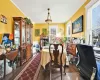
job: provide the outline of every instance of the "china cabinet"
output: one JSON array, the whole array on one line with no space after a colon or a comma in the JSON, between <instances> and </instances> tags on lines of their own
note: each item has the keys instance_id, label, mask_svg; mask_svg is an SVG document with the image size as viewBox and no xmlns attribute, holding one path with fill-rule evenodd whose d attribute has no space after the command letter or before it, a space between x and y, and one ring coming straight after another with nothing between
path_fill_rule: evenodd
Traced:
<instances>
[{"instance_id":1,"label":"china cabinet","mask_svg":"<svg viewBox=\"0 0 100 80\"><path fill-rule=\"evenodd\" d=\"M26 50L27 48L26 54L27 52L26 59L28 60L32 55L32 48L31 50L32 44L32 29L33 25L31 24L26 24L26 43L27 45Z\"/></svg>"},{"instance_id":2,"label":"china cabinet","mask_svg":"<svg viewBox=\"0 0 100 80\"><path fill-rule=\"evenodd\" d=\"M20 65L22 65L25 61L26 63L26 46L25 42L26 44L25 37L26 37L25 34L26 34L25 31L26 27L25 24L26 26L25 21L22 17L13 17L14 23L14 29L13 27L14 31L13 29L14 33L14 43L16 46L16 48L20 50L20 55L19 53L20 59Z\"/></svg>"},{"instance_id":3,"label":"china cabinet","mask_svg":"<svg viewBox=\"0 0 100 80\"><path fill-rule=\"evenodd\" d=\"M31 51L32 41L32 36L31 38L32 34L31 35L32 31L30 30L32 30L32 26L34 25L30 24L27 24L24 18L20 17L13 17L14 23L14 43L16 46L16 48L19 48L20 52L19 56L20 54L20 65L21 65L27 61L32 55L32 51L31 53L32 49Z\"/></svg>"},{"instance_id":4,"label":"china cabinet","mask_svg":"<svg viewBox=\"0 0 100 80\"><path fill-rule=\"evenodd\" d=\"M18 47L23 45L25 42L25 36L26 38L25 33L25 28L26 28L25 24L25 20L21 17L13 17L14 23L14 29L13 27L14 31L13 29L14 33L14 43L16 46L17 49Z\"/></svg>"}]
</instances>

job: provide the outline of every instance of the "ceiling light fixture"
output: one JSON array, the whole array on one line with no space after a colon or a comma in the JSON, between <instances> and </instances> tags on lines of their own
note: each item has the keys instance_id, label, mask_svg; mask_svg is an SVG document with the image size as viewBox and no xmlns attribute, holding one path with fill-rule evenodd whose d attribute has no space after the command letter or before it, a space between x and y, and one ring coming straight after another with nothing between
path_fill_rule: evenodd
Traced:
<instances>
[{"instance_id":1,"label":"ceiling light fixture","mask_svg":"<svg viewBox=\"0 0 100 80\"><path fill-rule=\"evenodd\" d=\"M50 8L47 9L48 11L47 19L44 21L49 24L52 22L50 14Z\"/></svg>"}]
</instances>

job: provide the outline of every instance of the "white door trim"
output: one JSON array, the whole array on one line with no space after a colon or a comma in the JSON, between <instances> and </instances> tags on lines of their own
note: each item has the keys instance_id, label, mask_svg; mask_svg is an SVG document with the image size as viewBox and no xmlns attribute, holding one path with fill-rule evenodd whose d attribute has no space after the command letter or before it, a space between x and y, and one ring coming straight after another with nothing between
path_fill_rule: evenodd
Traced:
<instances>
[{"instance_id":1,"label":"white door trim","mask_svg":"<svg viewBox=\"0 0 100 80\"><path fill-rule=\"evenodd\" d=\"M92 40L91 42L92 38L91 35L92 37L92 24L91 26L92 22L91 23L92 19L90 18L92 18L91 9L94 5L95 3L99 1L100 0L92 0L85 6L86 12L86 26L85 30L86 28L85 32L86 42L86 44L88 44L92 45Z\"/></svg>"}]
</instances>

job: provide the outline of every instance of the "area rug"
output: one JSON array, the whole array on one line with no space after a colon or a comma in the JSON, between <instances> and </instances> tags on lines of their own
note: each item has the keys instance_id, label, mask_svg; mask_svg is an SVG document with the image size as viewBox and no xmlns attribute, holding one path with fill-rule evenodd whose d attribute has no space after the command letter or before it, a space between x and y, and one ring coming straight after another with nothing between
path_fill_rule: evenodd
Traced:
<instances>
[{"instance_id":1,"label":"area rug","mask_svg":"<svg viewBox=\"0 0 100 80\"><path fill-rule=\"evenodd\" d=\"M40 53L39 53L35 55L32 59L27 65L19 74L19 76L18 74L14 80L35 80L33 79L37 76L34 76L37 74L37 70L39 73L39 67L38 69L40 62Z\"/></svg>"}]
</instances>

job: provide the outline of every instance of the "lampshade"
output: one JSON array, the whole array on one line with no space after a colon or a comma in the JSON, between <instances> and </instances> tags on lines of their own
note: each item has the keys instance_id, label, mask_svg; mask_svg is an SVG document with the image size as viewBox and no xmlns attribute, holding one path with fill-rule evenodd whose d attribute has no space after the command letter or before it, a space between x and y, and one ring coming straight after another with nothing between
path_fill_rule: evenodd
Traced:
<instances>
[{"instance_id":1,"label":"lampshade","mask_svg":"<svg viewBox=\"0 0 100 80\"><path fill-rule=\"evenodd\" d=\"M44 21L49 24L50 23L52 22L50 14L49 10L50 12L50 8L47 9L48 11L47 19Z\"/></svg>"}]
</instances>

